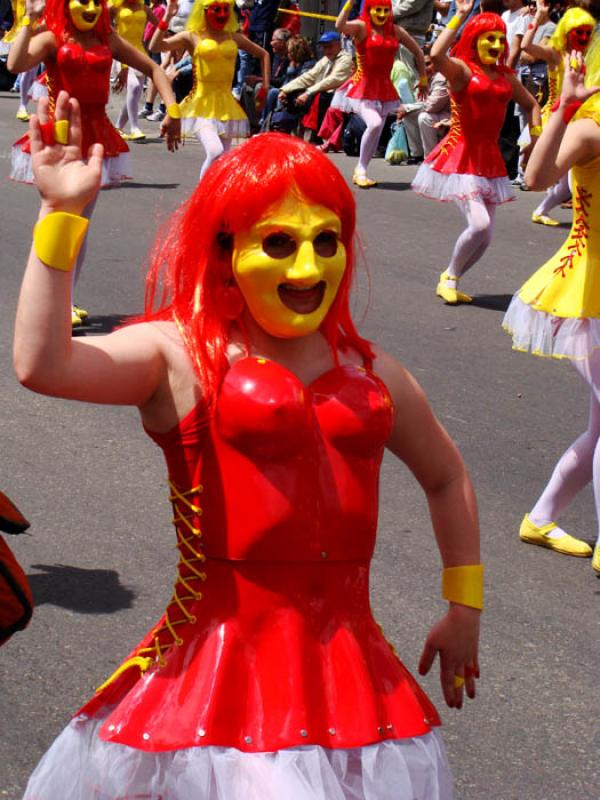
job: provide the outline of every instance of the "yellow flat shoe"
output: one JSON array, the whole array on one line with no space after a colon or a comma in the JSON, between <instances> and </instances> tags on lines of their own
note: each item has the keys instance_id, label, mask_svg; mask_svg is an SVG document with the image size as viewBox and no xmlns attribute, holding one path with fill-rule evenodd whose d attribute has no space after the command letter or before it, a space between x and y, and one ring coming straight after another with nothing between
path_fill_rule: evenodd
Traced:
<instances>
[{"instance_id":1,"label":"yellow flat shoe","mask_svg":"<svg viewBox=\"0 0 600 800\"><path fill-rule=\"evenodd\" d=\"M443 272L440 276L438 284L436 288L436 295L444 300L446 304L454 305L461 303L468 303L472 302L472 297L458 290L458 279L451 276L447 272ZM455 283L455 287L453 288L446 285L447 280Z\"/></svg>"},{"instance_id":2,"label":"yellow flat shoe","mask_svg":"<svg viewBox=\"0 0 600 800\"><path fill-rule=\"evenodd\" d=\"M30 120L30 115L25 111L18 111L16 114L16 119L20 121L27 122Z\"/></svg>"},{"instance_id":3,"label":"yellow flat shoe","mask_svg":"<svg viewBox=\"0 0 600 800\"><path fill-rule=\"evenodd\" d=\"M83 323L81 318L76 312L74 308L72 310L72 328L76 328L81 327Z\"/></svg>"},{"instance_id":4,"label":"yellow flat shoe","mask_svg":"<svg viewBox=\"0 0 600 800\"><path fill-rule=\"evenodd\" d=\"M577 539L565 533L564 535L557 538L552 538L546 535L557 527L556 523L550 523L546 526L538 527L531 522L526 513L521 524L519 534L521 540L527 543L538 545L555 551L562 554L580 557L590 557L592 554L592 549L587 543Z\"/></svg>"},{"instance_id":5,"label":"yellow flat shoe","mask_svg":"<svg viewBox=\"0 0 600 800\"><path fill-rule=\"evenodd\" d=\"M531 220L534 223L552 227L559 226L560 223L556 220L546 215L538 215L533 212Z\"/></svg>"},{"instance_id":6,"label":"yellow flat shoe","mask_svg":"<svg viewBox=\"0 0 600 800\"><path fill-rule=\"evenodd\" d=\"M600 574L600 545L596 545L594 549L593 557L592 562L592 567L594 571Z\"/></svg>"},{"instance_id":7,"label":"yellow flat shoe","mask_svg":"<svg viewBox=\"0 0 600 800\"><path fill-rule=\"evenodd\" d=\"M377 185L377 182L369 178L365 175L355 172L352 178L352 182L357 186L361 188L370 188Z\"/></svg>"},{"instance_id":8,"label":"yellow flat shoe","mask_svg":"<svg viewBox=\"0 0 600 800\"><path fill-rule=\"evenodd\" d=\"M122 139L129 141L141 141L145 139L146 135L140 130L135 132L124 134L126 133L121 133Z\"/></svg>"},{"instance_id":9,"label":"yellow flat shoe","mask_svg":"<svg viewBox=\"0 0 600 800\"><path fill-rule=\"evenodd\" d=\"M89 312L85 309L75 304L73 304L72 308L72 312L78 316L83 322L89 317Z\"/></svg>"}]
</instances>

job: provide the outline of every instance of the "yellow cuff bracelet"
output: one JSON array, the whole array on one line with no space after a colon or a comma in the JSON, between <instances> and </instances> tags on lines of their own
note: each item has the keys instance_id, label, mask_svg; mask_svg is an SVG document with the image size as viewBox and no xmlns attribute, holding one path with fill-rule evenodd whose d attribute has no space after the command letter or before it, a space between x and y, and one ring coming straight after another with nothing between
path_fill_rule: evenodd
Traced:
<instances>
[{"instance_id":1,"label":"yellow cuff bracelet","mask_svg":"<svg viewBox=\"0 0 600 800\"><path fill-rule=\"evenodd\" d=\"M534 137L538 137L541 135L542 131L542 127L541 125L537 125L535 126L531 126L529 129L530 136Z\"/></svg>"},{"instance_id":2,"label":"yellow cuff bracelet","mask_svg":"<svg viewBox=\"0 0 600 800\"><path fill-rule=\"evenodd\" d=\"M454 15L445 27L451 30L456 30L462 25L463 21L459 15Z\"/></svg>"},{"instance_id":3,"label":"yellow cuff bracelet","mask_svg":"<svg viewBox=\"0 0 600 800\"><path fill-rule=\"evenodd\" d=\"M181 110L179 104L175 102L171 104L167 107L167 115L173 119L181 119L182 115L181 114Z\"/></svg>"},{"instance_id":4,"label":"yellow cuff bracelet","mask_svg":"<svg viewBox=\"0 0 600 800\"><path fill-rule=\"evenodd\" d=\"M73 214L64 212L53 212L44 217L35 225L33 233L33 242L36 255L47 267L58 270L68 272L72 270L88 228L89 222L86 218Z\"/></svg>"},{"instance_id":5,"label":"yellow cuff bracelet","mask_svg":"<svg viewBox=\"0 0 600 800\"><path fill-rule=\"evenodd\" d=\"M24 15L21 20L21 27L24 28L30 27L32 24L31 20L28 15Z\"/></svg>"},{"instance_id":6,"label":"yellow cuff bracelet","mask_svg":"<svg viewBox=\"0 0 600 800\"><path fill-rule=\"evenodd\" d=\"M54 124L54 136L56 142L63 145L67 145L69 140L69 122L66 118L61 120L56 120Z\"/></svg>"},{"instance_id":7,"label":"yellow cuff bracelet","mask_svg":"<svg viewBox=\"0 0 600 800\"><path fill-rule=\"evenodd\" d=\"M443 572L442 585L442 596L445 600L481 610L483 609L483 582L484 566L479 564L445 568Z\"/></svg>"}]
</instances>

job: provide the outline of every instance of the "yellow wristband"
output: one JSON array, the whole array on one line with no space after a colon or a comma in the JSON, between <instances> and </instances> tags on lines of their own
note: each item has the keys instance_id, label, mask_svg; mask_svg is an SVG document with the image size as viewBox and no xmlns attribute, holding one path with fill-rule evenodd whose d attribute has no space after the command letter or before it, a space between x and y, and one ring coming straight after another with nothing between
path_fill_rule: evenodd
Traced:
<instances>
[{"instance_id":1,"label":"yellow wristband","mask_svg":"<svg viewBox=\"0 0 600 800\"><path fill-rule=\"evenodd\" d=\"M167 107L167 115L173 119L181 119L182 116L180 107L178 103L174 102Z\"/></svg>"},{"instance_id":2,"label":"yellow wristband","mask_svg":"<svg viewBox=\"0 0 600 800\"><path fill-rule=\"evenodd\" d=\"M448 23L447 22L446 28L453 30L457 30L463 24L463 20L461 19L459 15L454 15Z\"/></svg>"},{"instance_id":3,"label":"yellow wristband","mask_svg":"<svg viewBox=\"0 0 600 800\"><path fill-rule=\"evenodd\" d=\"M470 565L451 567L443 569L442 586L442 596L445 600L481 610L483 609L483 583L484 565Z\"/></svg>"},{"instance_id":4,"label":"yellow wristband","mask_svg":"<svg viewBox=\"0 0 600 800\"><path fill-rule=\"evenodd\" d=\"M32 24L31 20L28 15L24 15L21 20L21 27L23 28L27 28L31 26Z\"/></svg>"},{"instance_id":5,"label":"yellow wristband","mask_svg":"<svg viewBox=\"0 0 600 800\"><path fill-rule=\"evenodd\" d=\"M37 256L47 267L69 273L73 268L88 227L89 222L86 218L66 212L52 212L39 221L34 227L33 236L34 249Z\"/></svg>"},{"instance_id":6,"label":"yellow wristband","mask_svg":"<svg viewBox=\"0 0 600 800\"><path fill-rule=\"evenodd\" d=\"M542 131L542 126L540 125L536 125L534 126L530 126L529 129L530 136L534 137L538 137L541 135Z\"/></svg>"}]
</instances>

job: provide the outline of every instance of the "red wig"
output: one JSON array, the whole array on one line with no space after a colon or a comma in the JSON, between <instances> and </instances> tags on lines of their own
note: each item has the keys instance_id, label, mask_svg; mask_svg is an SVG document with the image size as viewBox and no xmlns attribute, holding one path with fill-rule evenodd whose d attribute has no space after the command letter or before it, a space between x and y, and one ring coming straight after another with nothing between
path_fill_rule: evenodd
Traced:
<instances>
[{"instance_id":1,"label":"red wig","mask_svg":"<svg viewBox=\"0 0 600 800\"><path fill-rule=\"evenodd\" d=\"M226 352L232 320L226 309L228 288L235 284L232 271L233 236L251 228L294 188L310 202L331 209L341 220L341 238L347 253L346 269L335 299L321 327L337 363L339 349L354 348L368 361L373 357L369 343L358 335L350 315L349 296L354 270L355 203L351 190L331 161L316 148L295 137L276 133L254 137L221 157L212 164L191 196L176 212L164 227L154 246L147 282L144 320L175 320L200 378L207 401L212 403L228 367Z\"/></svg>"},{"instance_id":2,"label":"red wig","mask_svg":"<svg viewBox=\"0 0 600 800\"><path fill-rule=\"evenodd\" d=\"M394 28L393 15L391 0L364 0L359 19L363 21L367 27L367 35L370 35L372 30L372 22L370 14L371 9L375 7L385 7L389 8L390 13L383 27L383 36L388 37L395 36Z\"/></svg>"},{"instance_id":3,"label":"red wig","mask_svg":"<svg viewBox=\"0 0 600 800\"><path fill-rule=\"evenodd\" d=\"M48 29L55 35L57 42L63 42L69 39L75 38L78 32L73 24L69 10L69 0L47 0L44 11L43 18ZM100 16L93 30L95 34L101 42L105 43L111 31L110 16L106 0L100 0L101 9L102 9Z\"/></svg>"},{"instance_id":4,"label":"red wig","mask_svg":"<svg viewBox=\"0 0 600 800\"><path fill-rule=\"evenodd\" d=\"M506 26L501 17L493 13L486 12L473 16L465 26L459 39L452 49L451 55L466 63L473 71L481 70L481 63L477 51L477 40L481 35L494 31L500 31L506 35ZM506 65L509 50L507 41L499 61L499 71L512 71Z\"/></svg>"}]
</instances>

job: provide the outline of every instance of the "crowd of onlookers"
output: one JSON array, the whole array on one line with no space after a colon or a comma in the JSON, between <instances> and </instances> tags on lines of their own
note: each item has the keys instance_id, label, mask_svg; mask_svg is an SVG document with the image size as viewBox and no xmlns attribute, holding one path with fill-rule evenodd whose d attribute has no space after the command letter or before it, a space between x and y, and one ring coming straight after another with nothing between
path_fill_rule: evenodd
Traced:
<instances>
[{"instance_id":1,"label":"crowd of onlookers","mask_svg":"<svg viewBox=\"0 0 600 800\"><path fill-rule=\"evenodd\" d=\"M235 0L242 30L252 40L268 50L271 56L270 90L263 102L260 90L262 81L258 63L241 50L232 91L247 113L252 134L272 129L303 136L327 151L344 151L350 155L357 153L364 124L357 115L337 113L329 108L335 91L347 81L356 66L351 40L330 29L330 23L321 23L322 32L314 41L301 34L302 22L299 16L280 9L299 10L295 0ZM388 120L379 147L382 156L386 151L392 162L420 163L447 131L450 123L450 99L446 80L439 74L434 74L428 53L432 41L455 12L455 0L393 0L394 19L408 31L424 50L429 83L427 99L418 101L415 92L417 77L412 56L401 47L391 75L402 102L398 112ZM507 39L510 50L508 63L542 105L547 94L547 65L524 52L520 45L536 7L535 0L475 0L472 15L484 10L501 14L507 26ZM501 147L512 181L526 190L519 159L519 138L526 124L518 107L510 103L501 139ZM181 100L192 90L193 74L190 54L176 52L150 55L161 63L171 80L177 100ZM156 90L149 84L140 116L152 122L160 122L166 113L164 107L155 108ZM548 22L538 28L535 41L543 43L548 41L565 6L555 2ZM183 30L194 0L181 0L177 14L168 25L172 32ZM7 31L12 24L11 0L0 0L0 31ZM156 18L161 19L165 12L164 0L148 0ZM149 23L143 38L148 46L155 27Z\"/></svg>"}]
</instances>

